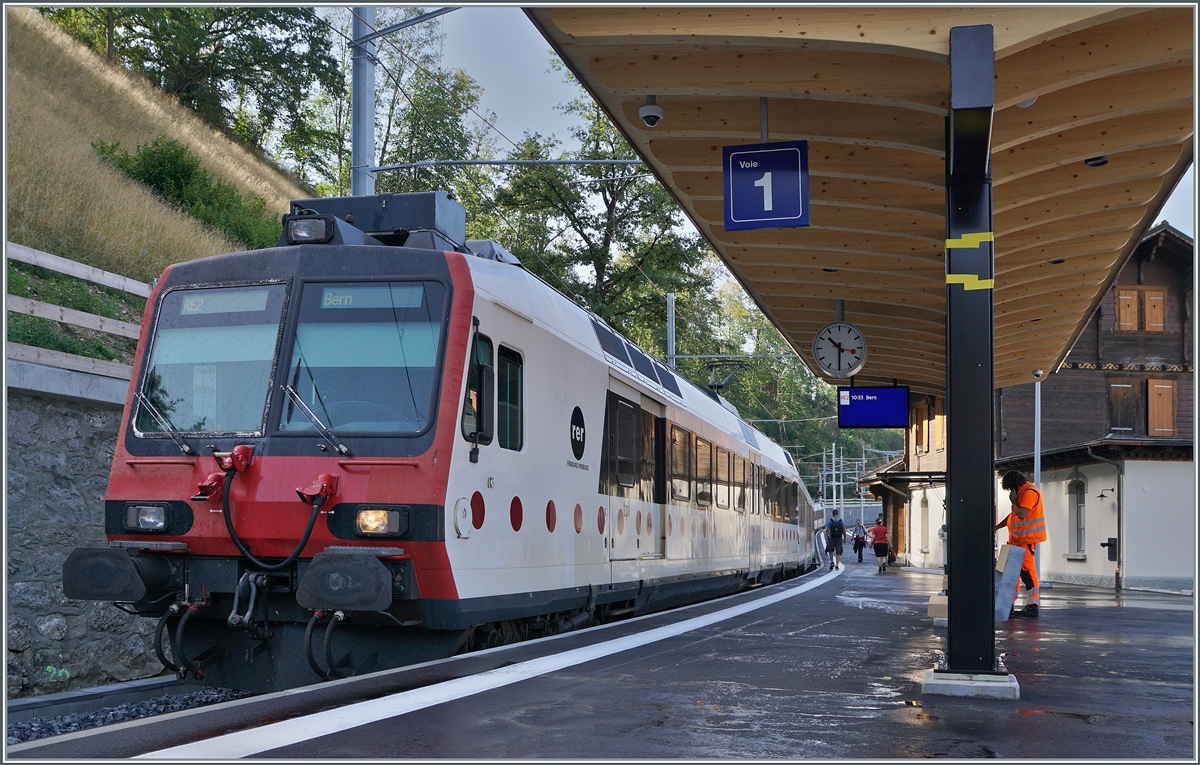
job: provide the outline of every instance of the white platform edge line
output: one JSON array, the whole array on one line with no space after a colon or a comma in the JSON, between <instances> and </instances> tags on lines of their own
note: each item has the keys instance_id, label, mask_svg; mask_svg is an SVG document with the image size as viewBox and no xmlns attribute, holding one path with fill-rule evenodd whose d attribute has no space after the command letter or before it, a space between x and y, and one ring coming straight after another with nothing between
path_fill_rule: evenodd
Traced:
<instances>
[{"instance_id":1,"label":"white platform edge line","mask_svg":"<svg viewBox=\"0 0 1200 765\"><path fill-rule=\"evenodd\" d=\"M137 759L172 759L205 760L242 758L324 736L456 700L670 638L757 610L807 592L840 576L845 569L840 569L834 573L773 595L709 614L636 634L409 691L208 739L139 755Z\"/></svg>"}]
</instances>

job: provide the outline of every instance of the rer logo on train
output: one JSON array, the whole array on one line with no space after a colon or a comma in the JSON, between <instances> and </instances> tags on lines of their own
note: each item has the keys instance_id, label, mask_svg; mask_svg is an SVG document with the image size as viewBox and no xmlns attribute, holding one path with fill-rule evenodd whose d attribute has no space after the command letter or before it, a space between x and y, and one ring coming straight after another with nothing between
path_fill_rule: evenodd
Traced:
<instances>
[{"instance_id":1,"label":"rer logo on train","mask_svg":"<svg viewBox=\"0 0 1200 765\"><path fill-rule=\"evenodd\" d=\"M726 230L743 230L809 226L808 186L808 157L806 141L796 141L723 147L723 174Z\"/></svg>"},{"instance_id":2,"label":"rer logo on train","mask_svg":"<svg viewBox=\"0 0 1200 765\"><path fill-rule=\"evenodd\" d=\"M585 448L585 431L584 418L580 408L576 406L572 413L570 425L570 436L572 451L576 460L582 460Z\"/></svg>"}]
</instances>

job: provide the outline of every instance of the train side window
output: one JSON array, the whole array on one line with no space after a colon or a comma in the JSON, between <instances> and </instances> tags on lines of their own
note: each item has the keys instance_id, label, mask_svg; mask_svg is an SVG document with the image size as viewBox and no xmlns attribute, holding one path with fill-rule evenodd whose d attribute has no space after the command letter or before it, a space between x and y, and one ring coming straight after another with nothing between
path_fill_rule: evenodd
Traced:
<instances>
[{"instance_id":1,"label":"train side window","mask_svg":"<svg viewBox=\"0 0 1200 765\"><path fill-rule=\"evenodd\" d=\"M499 349L496 369L497 373L497 432L498 443L501 448L519 451L523 445L523 362L520 354L502 345Z\"/></svg>"},{"instance_id":2,"label":"train side window","mask_svg":"<svg viewBox=\"0 0 1200 765\"><path fill-rule=\"evenodd\" d=\"M730 454L727 450L718 447L716 451L717 456L716 477L716 503L718 507L725 508L730 507Z\"/></svg>"},{"instance_id":3,"label":"train side window","mask_svg":"<svg viewBox=\"0 0 1200 765\"><path fill-rule=\"evenodd\" d=\"M690 496L690 486L691 468L690 464L691 444L691 434L687 431L672 425L670 442L671 456L671 492L674 499L688 500Z\"/></svg>"},{"instance_id":4,"label":"train side window","mask_svg":"<svg viewBox=\"0 0 1200 765\"><path fill-rule=\"evenodd\" d=\"M618 484L625 487L634 487L638 479L639 448L638 409L627 402L618 400L616 412L615 452Z\"/></svg>"},{"instance_id":5,"label":"train side window","mask_svg":"<svg viewBox=\"0 0 1200 765\"><path fill-rule=\"evenodd\" d=\"M641 494L640 498L646 501L658 501L654 498L659 494L657 487L657 452L655 418L650 412L639 409L637 419L640 451L637 471L638 479L641 483Z\"/></svg>"},{"instance_id":6,"label":"train side window","mask_svg":"<svg viewBox=\"0 0 1200 765\"><path fill-rule=\"evenodd\" d=\"M747 477L748 489L747 505L748 509L751 514L757 514L758 510L757 503L757 493L755 489L758 473L758 469L753 463L749 464Z\"/></svg>"},{"instance_id":7,"label":"train side window","mask_svg":"<svg viewBox=\"0 0 1200 765\"><path fill-rule=\"evenodd\" d=\"M778 507L777 514L778 519L782 521L787 520L787 480L780 475L777 486Z\"/></svg>"},{"instance_id":8,"label":"train side window","mask_svg":"<svg viewBox=\"0 0 1200 765\"><path fill-rule=\"evenodd\" d=\"M764 471L765 474L763 483L764 487L764 516L770 518L776 518L776 488L778 480L775 474L770 471Z\"/></svg>"},{"instance_id":9,"label":"train side window","mask_svg":"<svg viewBox=\"0 0 1200 765\"><path fill-rule=\"evenodd\" d=\"M493 346L491 340L485 335L476 333L473 343L461 424L462 436L469 441L473 440L478 430L480 444L490 444L492 439L491 422L477 422L485 385L485 378L493 374ZM485 419L490 415L490 407L485 406L482 411Z\"/></svg>"},{"instance_id":10,"label":"train side window","mask_svg":"<svg viewBox=\"0 0 1200 765\"><path fill-rule=\"evenodd\" d=\"M733 474L733 481L734 501L735 509L739 512L745 512L746 508L746 462L742 457L734 455Z\"/></svg>"},{"instance_id":11,"label":"train side window","mask_svg":"<svg viewBox=\"0 0 1200 765\"><path fill-rule=\"evenodd\" d=\"M712 447L710 442L697 437L696 442L696 501L700 504L712 504Z\"/></svg>"}]
</instances>

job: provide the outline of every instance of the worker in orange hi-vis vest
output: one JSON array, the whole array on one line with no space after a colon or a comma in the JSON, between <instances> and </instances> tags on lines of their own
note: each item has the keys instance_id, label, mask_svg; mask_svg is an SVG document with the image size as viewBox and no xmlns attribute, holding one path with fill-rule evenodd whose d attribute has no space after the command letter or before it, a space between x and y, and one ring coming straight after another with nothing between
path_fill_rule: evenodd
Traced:
<instances>
[{"instance_id":1,"label":"worker in orange hi-vis vest","mask_svg":"<svg viewBox=\"0 0 1200 765\"><path fill-rule=\"evenodd\" d=\"M1020 472L1014 470L1006 473L1002 478L1001 487L1008 491L1012 509L1009 515L995 526L997 530L1007 525L1010 545L1021 546L1026 548L1019 580L1013 595L1014 608L1010 612L1010 616L1035 618L1039 616L1040 597L1035 555L1037 543L1047 540L1046 526L1041 491ZM1017 610L1015 605L1022 581L1025 585L1027 592L1025 608Z\"/></svg>"}]
</instances>

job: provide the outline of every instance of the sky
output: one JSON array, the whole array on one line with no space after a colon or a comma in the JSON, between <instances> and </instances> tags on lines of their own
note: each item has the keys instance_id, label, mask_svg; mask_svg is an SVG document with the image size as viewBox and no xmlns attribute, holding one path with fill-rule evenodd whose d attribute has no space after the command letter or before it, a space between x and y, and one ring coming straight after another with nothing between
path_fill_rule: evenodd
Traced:
<instances>
[{"instance_id":1,"label":"sky","mask_svg":"<svg viewBox=\"0 0 1200 765\"><path fill-rule=\"evenodd\" d=\"M570 120L554 108L574 98L577 90L564 82L562 73L550 71L551 47L518 7L464 7L430 23L442 23L445 37L442 65L448 68L462 68L483 86L482 107L496 114L495 126L510 139L517 142L525 131L556 136L567 149L574 145L569 132ZM1195 217L1195 166L1186 172L1155 222L1165 221L1194 239ZM497 153L502 153L510 146L504 138L496 136Z\"/></svg>"}]
</instances>

